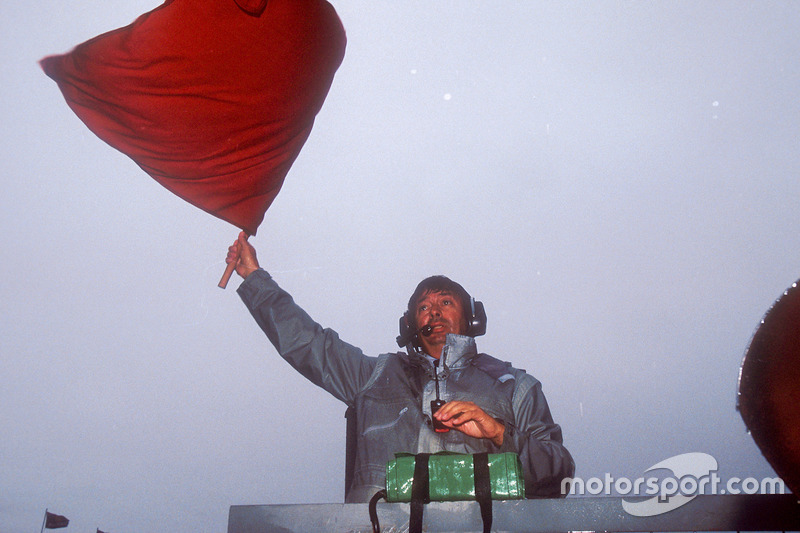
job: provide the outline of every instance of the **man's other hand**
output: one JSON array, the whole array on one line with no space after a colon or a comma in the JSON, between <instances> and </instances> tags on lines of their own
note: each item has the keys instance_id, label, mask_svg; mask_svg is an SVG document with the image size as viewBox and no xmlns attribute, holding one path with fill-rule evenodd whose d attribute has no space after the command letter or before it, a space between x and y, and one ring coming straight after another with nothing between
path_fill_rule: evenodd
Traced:
<instances>
[{"instance_id":1,"label":"man's other hand","mask_svg":"<svg viewBox=\"0 0 800 533\"><path fill-rule=\"evenodd\" d=\"M442 406L433 416L447 427L461 432L467 435L478 438L489 438L497 447L502 445L505 430L505 426L489 415L474 403L467 401L451 401Z\"/></svg>"}]
</instances>

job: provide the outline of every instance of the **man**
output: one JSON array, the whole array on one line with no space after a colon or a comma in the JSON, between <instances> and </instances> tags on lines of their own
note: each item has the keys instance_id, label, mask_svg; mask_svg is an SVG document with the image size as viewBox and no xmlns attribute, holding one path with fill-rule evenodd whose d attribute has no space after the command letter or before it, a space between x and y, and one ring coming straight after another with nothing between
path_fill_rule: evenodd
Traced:
<instances>
[{"instance_id":1,"label":"man","mask_svg":"<svg viewBox=\"0 0 800 533\"><path fill-rule=\"evenodd\" d=\"M385 485L385 465L397 452L432 453L444 450L463 453L518 452L525 472L526 497L560 497L561 480L574 474L574 461L562 443L561 429L553 421L539 382L528 374L490 356L478 353L473 335L483 334L486 318L472 312L474 302L460 285L440 275L424 280L412 296L401 324L400 344L407 344L407 351L368 357L359 349L340 340L335 332L317 325L259 266L255 251L242 234L230 248L225 262L234 263L237 273L245 279L237 292L281 356L303 375L355 410L358 440L352 482L346 489L346 502L366 502ZM432 413L438 398L447 402Z\"/></svg>"}]
</instances>

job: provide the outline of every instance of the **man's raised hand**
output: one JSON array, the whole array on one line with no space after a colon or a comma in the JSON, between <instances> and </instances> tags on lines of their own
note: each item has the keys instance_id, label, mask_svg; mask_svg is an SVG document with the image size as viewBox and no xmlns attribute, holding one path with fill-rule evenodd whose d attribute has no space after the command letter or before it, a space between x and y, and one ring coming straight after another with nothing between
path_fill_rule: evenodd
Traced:
<instances>
[{"instance_id":1,"label":"man's raised hand","mask_svg":"<svg viewBox=\"0 0 800 533\"><path fill-rule=\"evenodd\" d=\"M236 241L230 246L225 260L227 264L234 264L237 273L244 279L260 267L256 255L255 248L247 242L247 236L243 230L240 232Z\"/></svg>"}]
</instances>

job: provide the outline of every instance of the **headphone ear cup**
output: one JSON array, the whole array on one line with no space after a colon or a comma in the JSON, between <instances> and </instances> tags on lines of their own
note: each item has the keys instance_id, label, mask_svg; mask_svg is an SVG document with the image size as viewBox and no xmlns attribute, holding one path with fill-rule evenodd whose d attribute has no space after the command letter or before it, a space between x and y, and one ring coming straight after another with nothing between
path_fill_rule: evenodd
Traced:
<instances>
[{"instance_id":1,"label":"headphone ear cup","mask_svg":"<svg viewBox=\"0 0 800 533\"><path fill-rule=\"evenodd\" d=\"M468 334L473 337L484 335L486 332L487 319L485 309L483 303L472 298L471 299L471 314Z\"/></svg>"},{"instance_id":2,"label":"headphone ear cup","mask_svg":"<svg viewBox=\"0 0 800 533\"><path fill-rule=\"evenodd\" d=\"M410 342L413 335L413 331L409 323L408 318L408 312L406 312L399 318L399 334L396 340L399 347L404 347Z\"/></svg>"}]
</instances>

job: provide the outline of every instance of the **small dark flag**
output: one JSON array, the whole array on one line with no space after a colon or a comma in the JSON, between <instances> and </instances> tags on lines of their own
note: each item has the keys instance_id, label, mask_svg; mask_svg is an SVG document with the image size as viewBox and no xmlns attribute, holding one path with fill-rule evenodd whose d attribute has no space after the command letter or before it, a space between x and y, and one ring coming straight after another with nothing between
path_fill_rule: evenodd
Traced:
<instances>
[{"instance_id":1,"label":"small dark flag","mask_svg":"<svg viewBox=\"0 0 800 533\"><path fill-rule=\"evenodd\" d=\"M96 533L106 533L104 532L98 528L96 531Z\"/></svg>"},{"instance_id":2,"label":"small dark flag","mask_svg":"<svg viewBox=\"0 0 800 533\"><path fill-rule=\"evenodd\" d=\"M46 512L45 529L53 529L64 528L68 526L69 520L64 516Z\"/></svg>"}]
</instances>

